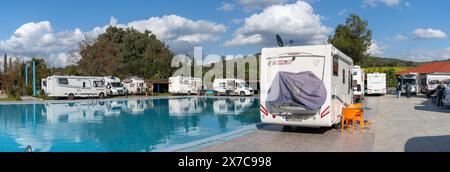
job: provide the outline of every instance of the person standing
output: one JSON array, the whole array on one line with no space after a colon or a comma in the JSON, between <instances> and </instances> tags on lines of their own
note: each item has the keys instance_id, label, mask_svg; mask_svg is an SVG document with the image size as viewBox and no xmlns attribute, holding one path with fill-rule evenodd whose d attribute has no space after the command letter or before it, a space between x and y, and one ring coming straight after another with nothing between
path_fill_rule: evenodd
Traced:
<instances>
[{"instance_id":1,"label":"person standing","mask_svg":"<svg viewBox=\"0 0 450 172\"><path fill-rule=\"evenodd\" d=\"M408 82L406 85L406 90L407 98L410 98L411 96L412 87L411 86Z\"/></svg>"},{"instance_id":2,"label":"person standing","mask_svg":"<svg viewBox=\"0 0 450 172\"><path fill-rule=\"evenodd\" d=\"M399 99L401 96L401 89L402 91L401 87L401 83L398 83L396 89L397 92L396 92Z\"/></svg>"},{"instance_id":3,"label":"person standing","mask_svg":"<svg viewBox=\"0 0 450 172\"><path fill-rule=\"evenodd\" d=\"M444 96L445 92L445 87L442 81L441 81L438 87L437 88L437 106L443 107L444 106L443 101Z\"/></svg>"}]
</instances>

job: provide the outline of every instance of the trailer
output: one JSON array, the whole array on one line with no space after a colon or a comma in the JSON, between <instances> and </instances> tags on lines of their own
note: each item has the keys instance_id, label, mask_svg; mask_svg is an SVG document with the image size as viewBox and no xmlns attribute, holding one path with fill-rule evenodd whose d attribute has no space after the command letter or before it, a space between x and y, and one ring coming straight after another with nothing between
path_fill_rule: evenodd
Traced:
<instances>
[{"instance_id":1,"label":"trailer","mask_svg":"<svg viewBox=\"0 0 450 172\"><path fill-rule=\"evenodd\" d=\"M386 74L384 73L370 73L372 74L367 74L367 94L370 95L383 95L387 94L387 87Z\"/></svg>"},{"instance_id":2,"label":"trailer","mask_svg":"<svg viewBox=\"0 0 450 172\"><path fill-rule=\"evenodd\" d=\"M108 96L118 96L125 95L125 89L122 84L120 79L116 77L108 76L110 77L104 77L105 84L107 89L108 89L108 93L107 91Z\"/></svg>"},{"instance_id":3,"label":"trailer","mask_svg":"<svg viewBox=\"0 0 450 172\"><path fill-rule=\"evenodd\" d=\"M134 76L132 76L127 78L122 81L122 84L126 92L131 95L138 95L145 94L147 91L147 84L146 84L144 79L140 77Z\"/></svg>"},{"instance_id":4,"label":"trailer","mask_svg":"<svg viewBox=\"0 0 450 172\"><path fill-rule=\"evenodd\" d=\"M354 66L353 69L353 80L352 87L353 85L354 102L359 102L364 99L365 91L365 74L363 69L359 66Z\"/></svg>"},{"instance_id":5,"label":"trailer","mask_svg":"<svg viewBox=\"0 0 450 172\"><path fill-rule=\"evenodd\" d=\"M186 95L197 94L201 89L202 91L202 80L199 78L185 77L180 76L176 77L170 77L169 80L169 93L179 95Z\"/></svg>"},{"instance_id":6,"label":"trailer","mask_svg":"<svg viewBox=\"0 0 450 172\"><path fill-rule=\"evenodd\" d=\"M70 100L77 98L83 98L94 97L102 99L106 97L107 90L104 84L103 77L96 77L90 76L92 77L76 76L51 76L46 79L46 86L45 88L47 96L55 98L67 98Z\"/></svg>"},{"instance_id":7,"label":"trailer","mask_svg":"<svg viewBox=\"0 0 450 172\"><path fill-rule=\"evenodd\" d=\"M252 96L254 95L254 91L244 80L240 79L235 79L230 78L226 79L215 79L213 84L213 88L217 95L234 96L238 95L241 96Z\"/></svg>"},{"instance_id":8,"label":"trailer","mask_svg":"<svg viewBox=\"0 0 450 172\"><path fill-rule=\"evenodd\" d=\"M262 123L277 124L288 126L315 127L331 127L341 122L343 108L353 103L352 76L353 60L332 45L314 45L310 46L304 46L273 48L263 48L262 51L260 67L261 93L260 98L261 101L260 112Z\"/></svg>"},{"instance_id":9,"label":"trailer","mask_svg":"<svg viewBox=\"0 0 450 172\"><path fill-rule=\"evenodd\" d=\"M430 96L434 94L437 88L442 81L445 84L450 84L450 73L432 73L430 74L422 75L421 80L421 93L425 94L428 96Z\"/></svg>"}]
</instances>

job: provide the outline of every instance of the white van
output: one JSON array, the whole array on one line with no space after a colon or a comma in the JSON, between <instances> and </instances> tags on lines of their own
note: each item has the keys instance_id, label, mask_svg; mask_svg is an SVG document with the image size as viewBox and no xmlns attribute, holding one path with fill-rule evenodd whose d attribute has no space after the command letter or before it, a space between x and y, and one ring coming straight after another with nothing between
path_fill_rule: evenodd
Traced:
<instances>
[{"instance_id":1,"label":"white van","mask_svg":"<svg viewBox=\"0 0 450 172\"><path fill-rule=\"evenodd\" d=\"M123 87L120 79L116 77L108 76L110 77L104 77L104 79L106 87L108 90L107 94L110 96L118 96L123 95L125 94L124 87Z\"/></svg>"},{"instance_id":2,"label":"white van","mask_svg":"<svg viewBox=\"0 0 450 172\"><path fill-rule=\"evenodd\" d=\"M358 102L364 98L365 86L365 74L363 69L359 66L354 66L353 69L353 81L352 85L353 87L354 101L357 102Z\"/></svg>"},{"instance_id":3,"label":"white van","mask_svg":"<svg viewBox=\"0 0 450 172\"><path fill-rule=\"evenodd\" d=\"M126 90L128 90L128 94L131 95L135 94L133 95L145 94L147 90L147 84L146 84L144 79L139 77L134 76L126 78L122 82L122 84L126 92Z\"/></svg>"},{"instance_id":4,"label":"white van","mask_svg":"<svg viewBox=\"0 0 450 172\"><path fill-rule=\"evenodd\" d=\"M234 95L245 96L250 96L254 95L254 91L244 80L238 79L215 79L213 84L213 88L215 92L219 95L223 95L230 96Z\"/></svg>"},{"instance_id":5,"label":"white van","mask_svg":"<svg viewBox=\"0 0 450 172\"><path fill-rule=\"evenodd\" d=\"M46 79L47 80L46 87L46 92L49 97L62 98L67 98L71 100L76 98L97 97L101 99L107 96L107 90L104 84L104 81L102 77L93 77L71 76L51 76Z\"/></svg>"},{"instance_id":6,"label":"white van","mask_svg":"<svg viewBox=\"0 0 450 172\"><path fill-rule=\"evenodd\" d=\"M352 79L353 60L349 57L331 45L314 45L310 46L304 46L273 48L266 48L262 49L260 68L261 98L261 119L263 123L278 124L289 126L316 127L331 127L341 121L343 107L352 103L353 96L352 83Z\"/></svg>"},{"instance_id":7,"label":"white van","mask_svg":"<svg viewBox=\"0 0 450 172\"><path fill-rule=\"evenodd\" d=\"M385 73L370 73L372 74L367 74L367 94L370 95L383 95L387 94L386 75Z\"/></svg>"},{"instance_id":8,"label":"white van","mask_svg":"<svg viewBox=\"0 0 450 172\"><path fill-rule=\"evenodd\" d=\"M177 94L177 95L181 94L186 95L197 94L199 90L201 90L202 85L202 81L200 78L184 77L179 76L177 77L170 77L169 80L169 93L173 94Z\"/></svg>"}]
</instances>

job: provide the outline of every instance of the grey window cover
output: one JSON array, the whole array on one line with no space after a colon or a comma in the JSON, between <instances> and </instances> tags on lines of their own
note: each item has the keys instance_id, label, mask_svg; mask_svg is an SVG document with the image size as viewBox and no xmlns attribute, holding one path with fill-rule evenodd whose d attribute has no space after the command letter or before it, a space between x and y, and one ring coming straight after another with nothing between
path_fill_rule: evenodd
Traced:
<instances>
[{"instance_id":1,"label":"grey window cover","mask_svg":"<svg viewBox=\"0 0 450 172\"><path fill-rule=\"evenodd\" d=\"M269 90L268 99L266 103L269 113L277 115L315 115L320 109L324 104L327 98L327 92L323 81L314 74L309 71L307 72L295 73L283 72L279 72L276 76Z\"/></svg>"}]
</instances>

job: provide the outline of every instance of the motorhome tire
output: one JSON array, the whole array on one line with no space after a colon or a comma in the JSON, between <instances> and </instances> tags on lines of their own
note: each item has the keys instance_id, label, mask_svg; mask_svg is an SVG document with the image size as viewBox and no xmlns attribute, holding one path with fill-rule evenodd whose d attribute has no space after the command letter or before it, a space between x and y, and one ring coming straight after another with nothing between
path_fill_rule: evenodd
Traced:
<instances>
[{"instance_id":1,"label":"motorhome tire","mask_svg":"<svg viewBox=\"0 0 450 172\"><path fill-rule=\"evenodd\" d=\"M189 90L187 94L188 94L189 97L191 94L191 92Z\"/></svg>"},{"instance_id":2,"label":"motorhome tire","mask_svg":"<svg viewBox=\"0 0 450 172\"><path fill-rule=\"evenodd\" d=\"M74 100L75 96L74 98L74 93L73 95L72 93L68 95L68 99L70 100Z\"/></svg>"},{"instance_id":3,"label":"motorhome tire","mask_svg":"<svg viewBox=\"0 0 450 172\"><path fill-rule=\"evenodd\" d=\"M245 92L241 92L240 95L240 96L244 97L245 96Z\"/></svg>"}]
</instances>

